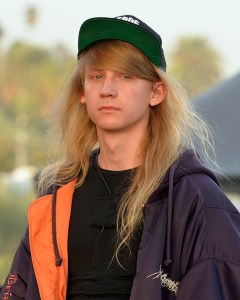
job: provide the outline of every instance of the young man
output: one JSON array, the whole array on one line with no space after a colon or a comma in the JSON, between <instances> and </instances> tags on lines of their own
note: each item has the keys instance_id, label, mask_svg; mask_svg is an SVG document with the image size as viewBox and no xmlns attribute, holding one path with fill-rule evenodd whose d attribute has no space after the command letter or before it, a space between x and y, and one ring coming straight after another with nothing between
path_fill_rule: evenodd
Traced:
<instances>
[{"instance_id":1,"label":"young man","mask_svg":"<svg viewBox=\"0 0 240 300\"><path fill-rule=\"evenodd\" d=\"M223 300L240 298L240 220L239 213L223 193L214 174L204 166L194 151L194 141L198 140L206 149L208 132L206 126L191 108L180 86L166 74L166 64L160 36L135 16L121 16L116 18L95 18L85 21L80 28L78 46L78 64L54 112L55 125L61 137L62 158L43 172L40 182L40 197L29 207L29 226L16 254L12 267L1 294L1 299L36 299L51 300L56 299L167 300L174 299L183 300Z\"/></svg>"}]
</instances>

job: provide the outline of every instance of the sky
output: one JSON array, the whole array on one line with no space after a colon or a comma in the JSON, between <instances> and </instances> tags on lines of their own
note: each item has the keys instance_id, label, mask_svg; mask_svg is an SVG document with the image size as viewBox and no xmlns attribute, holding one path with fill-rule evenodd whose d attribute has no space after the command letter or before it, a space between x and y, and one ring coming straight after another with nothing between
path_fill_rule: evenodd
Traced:
<instances>
[{"instance_id":1,"label":"sky","mask_svg":"<svg viewBox=\"0 0 240 300\"><path fill-rule=\"evenodd\" d=\"M47 46L51 46L61 43L65 43L68 48L75 54L77 53L77 41L79 28L83 21L92 17L113 17L126 14L133 15L141 19L161 35L163 42L163 47L167 55L173 51L178 39L182 36L187 35L194 36L198 35L206 37L210 43L218 52L222 59L224 72L222 77L230 77L240 72L240 20L239 16L240 8L240 0L169 0L165 1L157 0L123 0L119 1L113 0L84 0L8 0L2 2L0 8L0 24L3 28L5 33L2 43L6 46L13 41L17 39L22 39ZM29 5L33 5L38 11L39 15L38 22L32 31L25 24L24 12Z\"/></svg>"}]
</instances>

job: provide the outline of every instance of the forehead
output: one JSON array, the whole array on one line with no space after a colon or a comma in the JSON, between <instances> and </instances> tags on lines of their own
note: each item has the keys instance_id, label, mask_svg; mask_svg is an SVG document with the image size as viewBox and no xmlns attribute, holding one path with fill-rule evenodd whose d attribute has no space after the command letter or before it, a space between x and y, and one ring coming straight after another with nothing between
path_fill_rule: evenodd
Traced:
<instances>
[{"instance_id":1,"label":"forehead","mask_svg":"<svg viewBox=\"0 0 240 300\"><path fill-rule=\"evenodd\" d=\"M138 61L143 55L138 49L131 45L127 43L116 40L108 41L104 41L98 42L92 45L80 56L80 60L84 60L83 61L85 65L93 65L99 68L105 68L116 65L119 66L126 64L134 63L137 57Z\"/></svg>"},{"instance_id":2,"label":"forehead","mask_svg":"<svg viewBox=\"0 0 240 300\"><path fill-rule=\"evenodd\" d=\"M117 69L113 68L97 68L99 67L88 65L90 66L86 66L85 71L85 73L95 73L99 72L104 73L108 72L109 73L114 73L118 74L119 73L123 73L122 70Z\"/></svg>"},{"instance_id":3,"label":"forehead","mask_svg":"<svg viewBox=\"0 0 240 300\"><path fill-rule=\"evenodd\" d=\"M96 55L96 57L91 57L85 60L84 59L83 65L84 73L88 72L97 71L111 70L116 72L133 73L131 74L136 73L136 69L135 71L132 64L131 64L127 58L125 60L116 56L112 56L108 55L109 56Z\"/></svg>"}]
</instances>

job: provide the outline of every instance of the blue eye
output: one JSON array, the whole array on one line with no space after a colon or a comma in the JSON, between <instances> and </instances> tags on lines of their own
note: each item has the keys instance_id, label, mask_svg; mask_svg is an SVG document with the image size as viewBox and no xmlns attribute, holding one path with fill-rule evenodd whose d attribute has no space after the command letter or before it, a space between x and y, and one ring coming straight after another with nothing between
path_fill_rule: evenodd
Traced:
<instances>
[{"instance_id":1,"label":"blue eye","mask_svg":"<svg viewBox=\"0 0 240 300\"><path fill-rule=\"evenodd\" d=\"M127 74L125 74L121 76L123 79L128 80L132 78L133 77Z\"/></svg>"},{"instance_id":2,"label":"blue eye","mask_svg":"<svg viewBox=\"0 0 240 300\"><path fill-rule=\"evenodd\" d=\"M94 78L96 79L100 79L104 76L97 74L99 75L95 75Z\"/></svg>"}]
</instances>

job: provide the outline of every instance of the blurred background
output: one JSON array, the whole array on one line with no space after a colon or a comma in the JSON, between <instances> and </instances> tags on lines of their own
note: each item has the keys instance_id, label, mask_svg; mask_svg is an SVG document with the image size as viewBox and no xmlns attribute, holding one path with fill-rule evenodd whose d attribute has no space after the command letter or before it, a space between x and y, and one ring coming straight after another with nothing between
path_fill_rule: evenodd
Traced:
<instances>
[{"instance_id":1,"label":"blurred background","mask_svg":"<svg viewBox=\"0 0 240 300\"><path fill-rule=\"evenodd\" d=\"M9 0L1 3L0 14L0 286L6 276L18 244L27 224L27 207L36 196L34 181L37 172L47 164L49 153L60 150L47 148L46 136L48 124L48 114L64 82L76 63L78 30L81 24L87 18L99 16L113 17L125 14L134 15L146 22L158 32L162 38L168 64L168 72L182 82L189 94L191 100L212 127L216 144L216 152L219 163L228 179L220 178L224 189L235 205L239 208L240 176L239 114L240 110L240 45L239 34L240 22L239 18L240 4L239 0L204 0L200 1L188 0L176 1L144 0L123 0L118 2L107 0L90 2L77 0L66 1L46 0Z\"/></svg>"}]
</instances>

